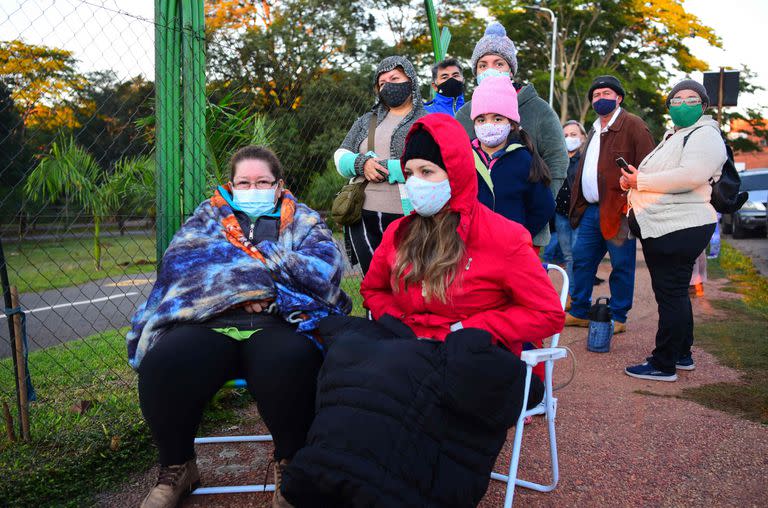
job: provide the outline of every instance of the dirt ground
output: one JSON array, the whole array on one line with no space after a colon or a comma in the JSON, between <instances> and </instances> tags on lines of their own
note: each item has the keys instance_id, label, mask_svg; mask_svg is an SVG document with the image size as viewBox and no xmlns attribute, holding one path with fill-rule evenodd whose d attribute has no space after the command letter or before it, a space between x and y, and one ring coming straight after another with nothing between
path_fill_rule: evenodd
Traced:
<instances>
[{"instance_id":1,"label":"dirt ground","mask_svg":"<svg viewBox=\"0 0 768 508\"><path fill-rule=\"evenodd\" d=\"M576 374L573 382L558 392L557 438L559 450L560 481L555 491L545 494L518 488L515 494L516 506L765 506L768 499L768 427L676 397L684 388L713 383L739 381L740 373L719 365L712 356L694 347L695 372L679 372L676 384L633 379L623 374L623 367L640 362L652 351L657 320L656 308L642 254L639 250L634 307L629 315L627 333L615 336L609 354L590 353L586 349L586 329L566 328L560 342L573 350L569 358L556 366L556 385L569 378L572 358L576 360ZM198 446L198 461L205 486L264 483L271 447L265 444ZM535 481L547 481L549 463L545 419L537 418L525 430L519 477ZM154 469L128 480L121 489L98 496L99 507L137 507L157 476ZM272 494L234 494L225 496L193 496L184 502L183 507L269 507ZM718 289L725 281L709 281L704 298L693 300L696 319L718 319L709 300L735 297ZM492 480L481 508L503 506L504 485ZM265 431L258 423L254 409L253 418L245 418L241 427L222 429L222 434L239 434ZM513 430L495 468L501 473L508 467ZM594 296L609 295L608 282L594 288ZM607 279L609 264L602 263L599 275Z\"/></svg>"}]
</instances>

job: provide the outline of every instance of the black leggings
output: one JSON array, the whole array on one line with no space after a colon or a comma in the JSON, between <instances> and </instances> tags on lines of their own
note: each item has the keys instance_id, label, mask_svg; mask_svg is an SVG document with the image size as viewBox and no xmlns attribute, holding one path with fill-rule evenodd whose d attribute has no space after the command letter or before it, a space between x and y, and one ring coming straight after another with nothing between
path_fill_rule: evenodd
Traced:
<instances>
[{"instance_id":1,"label":"black leggings","mask_svg":"<svg viewBox=\"0 0 768 508\"><path fill-rule=\"evenodd\" d=\"M367 273L371 263L375 249L379 246L382 240L384 231L394 221L399 218L403 217L403 215L372 211L368 210L362 210L362 218L358 223L344 228L345 244L348 256L353 265L359 263L364 275Z\"/></svg>"},{"instance_id":2,"label":"black leggings","mask_svg":"<svg viewBox=\"0 0 768 508\"><path fill-rule=\"evenodd\" d=\"M231 379L244 378L266 425L273 436L276 460L292 457L304 444L313 417L317 375L322 362L322 353L308 338L295 332L295 328L276 318L246 341L237 341L202 325L179 325L165 332L144 358L139 368L139 392L141 409L158 447L160 465L165 466L184 463L194 457L194 441L205 406L224 383Z\"/></svg>"}]
</instances>

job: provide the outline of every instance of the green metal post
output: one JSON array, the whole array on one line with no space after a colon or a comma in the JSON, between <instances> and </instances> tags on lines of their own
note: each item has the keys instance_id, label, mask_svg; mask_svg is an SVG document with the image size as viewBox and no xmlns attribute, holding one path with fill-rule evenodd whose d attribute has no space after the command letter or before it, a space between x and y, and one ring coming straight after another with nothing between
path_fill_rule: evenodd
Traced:
<instances>
[{"instance_id":1,"label":"green metal post","mask_svg":"<svg viewBox=\"0 0 768 508\"><path fill-rule=\"evenodd\" d=\"M206 196L205 151L205 68L203 0L181 0L183 27L182 43L183 47L182 80L184 117L183 166L184 170L182 203L185 216L190 215Z\"/></svg>"},{"instance_id":2,"label":"green metal post","mask_svg":"<svg viewBox=\"0 0 768 508\"><path fill-rule=\"evenodd\" d=\"M156 110L157 212L157 257L158 263L185 216L189 215L206 196L205 101L204 0L155 0L156 30L155 59ZM183 118L183 143L182 138L182 114Z\"/></svg>"},{"instance_id":3,"label":"green metal post","mask_svg":"<svg viewBox=\"0 0 768 508\"><path fill-rule=\"evenodd\" d=\"M179 62L178 43L180 36L176 0L155 0L156 22L155 65L156 108L156 162L157 170L156 183L157 205L156 238L156 255L159 262L179 224L180 214L178 195L180 180L180 161L178 155L179 112L178 73Z\"/></svg>"}]
</instances>

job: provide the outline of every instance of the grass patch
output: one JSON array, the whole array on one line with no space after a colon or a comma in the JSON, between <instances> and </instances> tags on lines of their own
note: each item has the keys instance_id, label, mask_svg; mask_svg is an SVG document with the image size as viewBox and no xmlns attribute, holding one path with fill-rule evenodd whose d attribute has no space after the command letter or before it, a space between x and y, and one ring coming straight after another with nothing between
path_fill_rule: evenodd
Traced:
<instances>
[{"instance_id":1,"label":"grass patch","mask_svg":"<svg viewBox=\"0 0 768 508\"><path fill-rule=\"evenodd\" d=\"M353 308L350 315L354 316L365 317L367 312L363 306L363 298L360 293L361 278L355 276L351 276L342 278L341 286L342 290L348 294L352 300L353 304Z\"/></svg>"},{"instance_id":2,"label":"grass patch","mask_svg":"<svg viewBox=\"0 0 768 508\"><path fill-rule=\"evenodd\" d=\"M32 241L10 244L5 247L5 252L11 284L16 285L20 293L73 286L99 279L146 272L154 270L156 256L154 235L127 235L122 237L114 237L104 238L102 244L102 268L99 272L95 270L92 238L83 238L55 241Z\"/></svg>"},{"instance_id":3,"label":"grass patch","mask_svg":"<svg viewBox=\"0 0 768 508\"><path fill-rule=\"evenodd\" d=\"M743 300L714 300L711 305L727 314L727 319L715 319L696 323L695 331L696 345L715 355L722 364L742 372L741 383L719 383L684 389L682 396L711 408L738 414L753 421L768 424L768 318L768 281L757 272L749 258L724 242L718 260L708 263L709 275L714 278L721 274L730 280L730 288L743 296Z\"/></svg>"},{"instance_id":4,"label":"grass patch","mask_svg":"<svg viewBox=\"0 0 768 508\"><path fill-rule=\"evenodd\" d=\"M140 412L136 384L136 375L127 364L124 340L125 329L98 334L76 341L30 354L30 371L39 400L30 404L31 440L29 444L9 442L4 432L0 440L0 506L87 506L93 503L93 495L121 484L130 473L146 470L155 462L155 452L148 429ZM204 417L203 432L237 420L234 412L251 401L240 392L234 396L222 395ZM0 393L14 394L14 382L11 359L0 360ZM90 402L91 408L81 413L72 410L72 406L83 400ZM6 400L15 409L15 400Z\"/></svg>"}]
</instances>

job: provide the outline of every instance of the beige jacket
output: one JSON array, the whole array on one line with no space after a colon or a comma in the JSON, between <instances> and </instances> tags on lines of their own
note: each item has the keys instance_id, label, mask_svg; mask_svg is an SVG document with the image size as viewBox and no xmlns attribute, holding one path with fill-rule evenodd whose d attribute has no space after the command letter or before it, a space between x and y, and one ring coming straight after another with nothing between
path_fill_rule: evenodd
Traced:
<instances>
[{"instance_id":1,"label":"beige jacket","mask_svg":"<svg viewBox=\"0 0 768 508\"><path fill-rule=\"evenodd\" d=\"M630 206L633 210L641 231L643 238L656 238L678 230L710 224L717 222L716 212L710 203L711 193L711 181L719 178L723 164L726 160L726 150L717 122L708 115L704 115L692 126L675 131L668 131L659 145L645 157L638 167L637 189L632 189L628 196ZM685 145L684 139L689 136Z\"/></svg>"}]
</instances>

